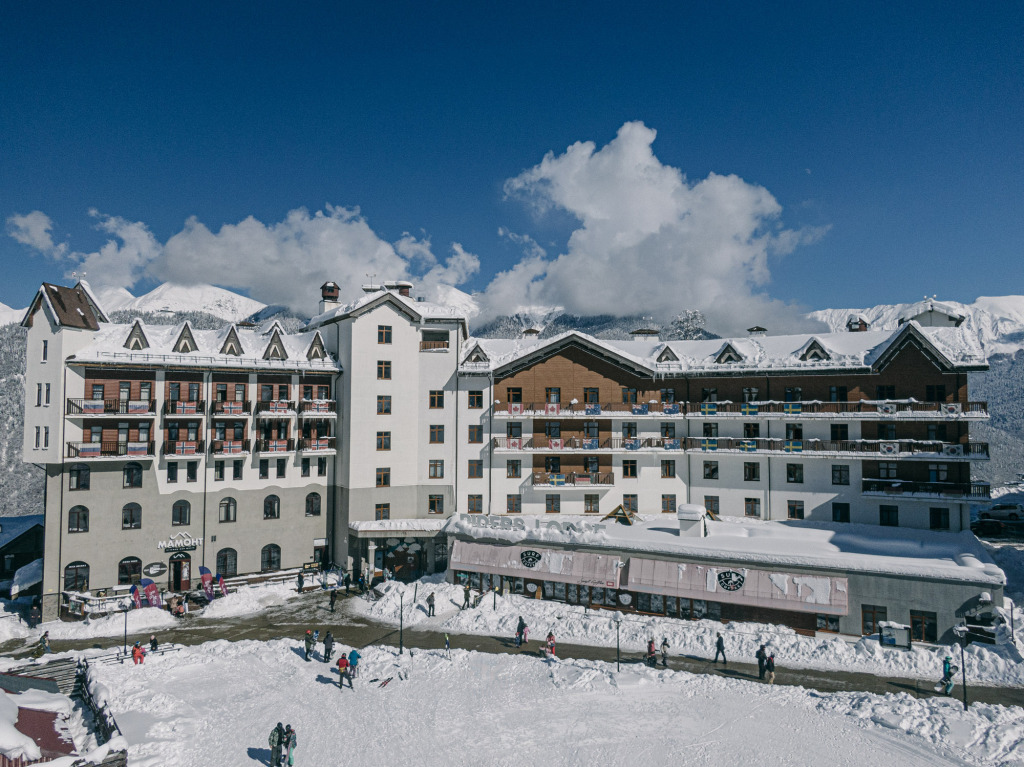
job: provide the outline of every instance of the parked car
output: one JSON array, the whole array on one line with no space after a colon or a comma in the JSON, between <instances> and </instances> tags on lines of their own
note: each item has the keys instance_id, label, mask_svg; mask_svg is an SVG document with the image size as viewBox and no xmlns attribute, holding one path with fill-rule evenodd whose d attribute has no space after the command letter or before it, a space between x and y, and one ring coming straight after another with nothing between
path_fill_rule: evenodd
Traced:
<instances>
[{"instance_id":1,"label":"parked car","mask_svg":"<svg viewBox=\"0 0 1024 767\"><path fill-rule=\"evenodd\" d=\"M1014 521L1020 520L1024 520L1024 504L1012 503L996 503L988 509L980 512L979 516L981 520L992 519L1002 519Z\"/></svg>"},{"instance_id":2,"label":"parked car","mask_svg":"<svg viewBox=\"0 0 1024 767\"><path fill-rule=\"evenodd\" d=\"M989 538L1000 537L1006 534L1006 525L1001 521L989 519L976 521L971 523L970 529L976 536Z\"/></svg>"}]
</instances>

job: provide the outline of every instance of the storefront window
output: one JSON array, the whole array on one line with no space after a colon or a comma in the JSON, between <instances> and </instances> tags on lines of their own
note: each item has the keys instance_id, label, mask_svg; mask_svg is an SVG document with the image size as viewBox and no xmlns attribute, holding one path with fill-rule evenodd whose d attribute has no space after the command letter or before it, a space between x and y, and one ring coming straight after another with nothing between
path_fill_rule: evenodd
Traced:
<instances>
[{"instance_id":1,"label":"storefront window","mask_svg":"<svg viewBox=\"0 0 1024 767\"><path fill-rule=\"evenodd\" d=\"M692 600L691 609L691 619L696 620L703 619L707 612L707 604L705 600Z\"/></svg>"},{"instance_id":2,"label":"storefront window","mask_svg":"<svg viewBox=\"0 0 1024 767\"><path fill-rule=\"evenodd\" d=\"M576 584L569 584L567 587L567 592L566 601L572 604L576 604L578 601L578 590Z\"/></svg>"},{"instance_id":3,"label":"storefront window","mask_svg":"<svg viewBox=\"0 0 1024 767\"><path fill-rule=\"evenodd\" d=\"M602 604L604 601L604 589L600 587L595 587L591 589L591 597L590 602L593 604ZM582 598L582 592L581 595Z\"/></svg>"},{"instance_id":4,"label":"storefront window","mask_svg":"<svg viewBox=\"0 0 1024 767\"><path fill-rule=\"evenodd\" d=\"M819 631L837 633L839 632L839 617L831 615L817 614L817 630Z\"/></svg>"},{"instance_id":5,"label":"storefront window","mask_svg":"<svg viewBox=\"0 0 1024 767\"><path fill-rule=\"evenodd\" d=\"M554 597L556 600L565 601L566 599L566 584L561 582L554 582Z\"/></svg>"},{"instance_id":6,"label":"storefront window","mask_svg":"<svg viewBox=\"0 0 1024 767\"><path fill-rule=\"evenodd\" d=\"M512 581L512 587L513 593L518 594L524 594L524 578L514 578Z\"/></svg>"},{"instance_id":7,"label":"storefront window","mask_svg":"<svg viewBox=\"0 0 1024 767\"><path fill-rule=\"evenodd\" d=\"M605 595L604 604L609 607L613 607L617 606L618 602L617 597L617 592L611 589L605 589Z\"/></svg>"},{"instance_id":8,"label":"storefront window","mask_svg":"<svg viewBox=\"0 0 1024 767\"><path fill-rule=\"evenodd\" d=\"M665 607L664 603L665 599L662 595L650 595L650 612L661 614L665 613Z\"/></svg>"},{"instance_id":9,"label":"storefront window","mask_svg":"<svg viewBox=\"0 0 1024 767\"><path fill-rule=\"evenodd\" d=\"M665 611L668 616L678 616L679 600L675 597L668 596L670 597L665 597Z\"/></svg>"},{"instance_id":10,"label":"storefront window","mask_svg":"<svg viewBox=\"0 0 1024 767\"><path fill-rule=\"evenodd\" d=\"M545 581L542 585L543 585L543 594L545 599L551 599L553 596L553 586L552 582Z\"/></svg>"},{"instance_id":11,"label":"storefront window","mask_svg":"<svg viewBox=\"0 0 1024 767\"><path fill-rule=\"evenodd\" d=\"M651 612L651 599L649 594L645 593L638 593L636 600L636 607L639 612Z\"/></svg>"}]
</instances>

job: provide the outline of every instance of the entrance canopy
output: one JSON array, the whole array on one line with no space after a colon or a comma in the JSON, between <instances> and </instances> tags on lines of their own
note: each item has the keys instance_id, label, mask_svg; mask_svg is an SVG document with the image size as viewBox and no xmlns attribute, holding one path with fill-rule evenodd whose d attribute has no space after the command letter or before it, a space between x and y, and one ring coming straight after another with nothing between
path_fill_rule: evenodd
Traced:
<instances>
[{"instance_id":1,"label":"entrance canopy","mask_svg":"<svg viewBox=\"0 0 1024 767\"><path fill-rule=\"evenodd\" d=\"M622 565L621 557L614 555L510 545L504 546L485 544L456 540L449 564L450 569L545 581L552 581L609 588L619 588L619 576Z\"/></svg>"}]
</instances>

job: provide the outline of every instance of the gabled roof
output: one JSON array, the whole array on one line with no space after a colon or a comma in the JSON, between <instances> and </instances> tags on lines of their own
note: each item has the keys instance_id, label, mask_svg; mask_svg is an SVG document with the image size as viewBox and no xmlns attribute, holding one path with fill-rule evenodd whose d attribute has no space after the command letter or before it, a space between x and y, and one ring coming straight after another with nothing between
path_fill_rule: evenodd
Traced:
<instances>
[{"instance_id":1,"label":"gabled roof","mask_svg":"<svg viewBox=\"0 0 1024 767\"><path fill-rule=\"evenodd\" d=\"M140 351L149 348L150 344L145 334L142 321L139 319L135 319L131 329L124 343L124 347L130 351Z\"/></svg>"},{"instance_id":2,"label":"gabled roof","mask_svg":"<svg viewBox=\"0 0 1024 767\"><path fill-rule=\"evenodd\" d=\"M198 346L193 335L190 323L187 321L182 325L172 349L175 353L184 354L194 352L198 350Z\"/></svg>"},{"instance_id":3,"label":"gabled roof","mask_svg":"<svg viewBox=\"0 0 1024 767\"><path fill-rule=\"evenodd\" d=\"M241 356L245 353L239 338L236 326L233 324L227 328L223 342L218 353L231 356Z\"/></svg>"},{"instance_id":4,"label":"gabled roof","mask_svg":"<svg viewBox=\"0 0 1024 767\"><path fill-rule=\"evenodd\" d=\"M108 318L92 295L87 284L81 281L71 288L47 283L43 283L28 308L22 322L22 326L31 327L33 318L36 312L45 307L56 324L65 327L92 330L99 330L99 322L108 322Z\"/></svg>"},{"instance_id":5,"label":"gabled roof","mask_svg":"<svg viewBox=\"0 0 1024 767\"><path fill-rule=\"evenodd\" d=\"M0 517L0 548L4 547L16 540L37 526L43 527L44 521L44 515L40 514L34 515L10 516Z\"/></svg>"},{"instance_id":6,"label":"gabled roof","mask_svg":"<svg viewBox=\"0 0 1024 767\"><path fill-rule=\"evenodd\" d=\"M828 361L833 357L817 337L811 337L800 351L798 356L801 361Z\"/></svg>"},{"instance_id":7,"label":"gabled roof","mask_svg":"<svg viewBox=\"0 0 1024 767\"><path fill-rule=\"evenodd\" d=\"M310 360L327 358L327 354L323 339L319 331L314 331L314 334L306 350L305 357Z\"/></svg>"},{"instance_id":8,"label":"gabled roof","mask_svg":"<svg viewBox=\"0 0 1024 767\"><path fill-rule=\"evenodd\" d=\"M459 323L464 339L468 337L468 332L465 313L455 307L424 301L419 301L392 290L382 289L375 292L368 293L356 301L335 307L311 319L305 329L311 330L329 323L352 317L357 317L372 311L386 303L416 322L437 322L446 321Z\"/></svg>"},{"instance_id":9,"label":"gabled roof","mask_svg":"<svg viewBox=\"0 0 1024 767\"><path fill-rule=\"evenodd\" d=\"M274 328L270 339L263 353L263 359L268 360L281 360L288 359L288 353L283 344L280 331Z\"/></svg>"},{"instance_id":10,"label":"gabled roof","mask_svg":"<svg viewBox=\"0 0 1024 767\"><path fill-rule=\"evenodd\" d=\"M726 342L721 348L715 358L716 364L725 364L737 362L741 362L745 360L745 356L737 350L732 343Z\"/></svg>"}]
</instances>

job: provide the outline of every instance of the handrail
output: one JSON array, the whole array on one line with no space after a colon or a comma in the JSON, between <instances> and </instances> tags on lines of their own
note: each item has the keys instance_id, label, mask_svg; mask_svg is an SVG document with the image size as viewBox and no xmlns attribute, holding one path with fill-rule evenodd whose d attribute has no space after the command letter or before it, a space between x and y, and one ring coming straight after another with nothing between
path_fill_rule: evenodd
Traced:
<instances>
[{"instance_id":1,"label":"handrail","mask_svg":"<svg viewBox=\"0 0 1024 767\"><path fill-rule=\"evenodd\" d=\"M295 448L295 439L273 439L271 440L257 439L255 447L256 452L292 452Z\"/></svg>"},{"instance_id":2,"label":"handrail","mask_svg":"<svg viewBox=\"0 0 1024 767\"><path fill-rule=\"evenodd\" d=\"M68 398L67 402L66 415L73 416L81 415L88 416L121 415L156 415L155 399L146 400L106 398L99 399L83 398Z\"/></svg>"},{"instance_id":3,"label":"handrail","mask_svg":"<svg viewBox=\"0 0 1024 767\"><path fill-rule=\"evenodd\" d=\"M563 485L580 486L603 485L614 485L614 474L610 472L569 472L565 473L547 472L533 472L531 479L532 485L558 486Z\"/></svg>"},{"instance_id":4,"label":"handrail","mask_svg":"<svg viewBox=\"0 0 1024 767\"><path fill-rule=\"evenodd\" d=\"M242 440L215 440L211 441L210 450L211 454L225 455L244 454L250 452L250 439Z\"/></svg>"},{"instance_id":5,"label":"handrail","mask_svg":"<svg viewBox=\"0 0 1024 767\"><path fill-rule=\"evenodd\" d=\"M205 414L206 406L205 400L169 400L164 403L163 413L166 415L191 415L202 416Z\"/></svg>"},{"instance_id":6,"label":"handrail","mask_svg":"<svg viewBox=\"0 0 1024 767\"><path fill-rule=\"evenodd\" d=\"M167 455L179 455L183 456L202 455L205 451L205 440L166 440L163 445L163 452Z\"/></svg>"},{"instance_id":7,"label":"handrail","mask_svg":"<svg viewBox=\"0 0 1024 767\"><path fill-rule=\"evenodd\" d=\"M981 499L990 499L990 484L982 482L950 483L926 482L896 479L862 478L862 493L880 493L892 495L901 494L919 494L958 498L963 497Z\"/></svg>"},{"instance_id":8,"label":"handrail","mask_svg":"<svg viewBox=\"0 0 1024 767\"><path fill-rule=\"evenodd\" d=\"M222 400L212 402L211 415L237 416L238 417L251 414L251 401L247 400L242 401L228 400Z\"/></svg>"},{"instance_id":9,"label":"handrail","mask_svg":"<svg viewBox=\"0 0 1024 767\"><path fill-rule=\"evenodd\" d=\"M154 453L154 441L147 442L67 442L67 458L73 458L126 457L152 457Z\"/></svg>"}]
</instances>

